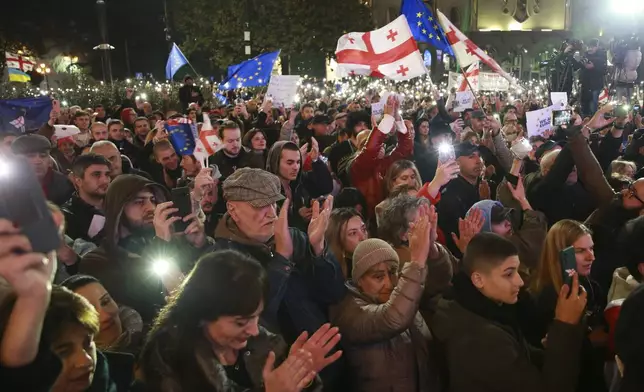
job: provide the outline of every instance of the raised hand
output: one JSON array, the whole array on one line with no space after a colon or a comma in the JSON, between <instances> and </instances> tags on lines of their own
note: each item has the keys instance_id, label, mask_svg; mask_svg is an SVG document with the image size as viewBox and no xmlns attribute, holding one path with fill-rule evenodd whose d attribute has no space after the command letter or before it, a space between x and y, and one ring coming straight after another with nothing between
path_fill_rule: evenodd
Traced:
<instances>
[{"instance_id":1,"label":"raised hand","mask_svg":"<svg viewBox=\"0 0 644 392\"><path fill-rule=\"evenodd\" d=\"M280 210L275 226L274 236L275 240L275 251L286 259L290 260L293 253L293 244L288 225L288 216L290 204L290 199L286 198L284 201Z\"/></svg>"},{"instance_id":2,"label":"raised hand","mask_svg":"<svg viewBox=\"0 0 644 392\"><path fill-rule=\"evenodd\" d=\"M611 104L604 105L599 111L598 110L587 125L589 127L592 129L598 129L603 128L609 125L615 121L614 117L605 118L604 114L611 113L615 107Z\"/></svg>"},{"instance_id":3,"label":"raised hand","mask_svg":"<svg viewBox=\"0 0 644 392\"><path fill-rule=\"evenodd\" d=\"M197 217L197 213L193 213L186 216L182 219L185 222L191 222L188 226L183 233L186 237L186 240L196 248L200 248L204 246L206 242L206 238L204 225Z\"/></svg>"},{"instance_id":4,"label":"raised hand","mask_svg":"<svg viewBox=\"0 0 644 392\"><path fill-rule=\"evenodd\" d=\"M215 181L212 177L212 168L202 168L198 174L195 178L195 181L193 195L193 199L200 202L203 197L204 192L210 188L214 187Z\"/></svg>"},{"instance_id":5,"label":"raised hand","mask_svg":"<svg viewBox=\"0 0 644 392\"><path fill-rule=\"evenodd\" d=\"M508 181L507 185L514 199L518 201L521 205L524 210L531 209L531 207L527 199L522 177L519 177L516 187L511 184Z\"/></svg>"},{"instance_id":6,"label":"raised hand","mask_svg":"<svg viewBox=\"0 0 644 392\"><path fill-rule=\"evenodd\" d=\"M482 210L477 209L473 209L469 215L464 219L459 219L459 230L460 236L458 236L454 233L451 233L452 237L458 248L463 254L471 239L481 231L484 222Z\"/></svg>"},{"instance_id":7,"label":"raised hand","mask_svg":"<svg viewBox=\"0 0 644 392\"><path fill-rule=\"evenodd\" d=\"M434 177L431 183L436 185L440 188L446 185L452 180L457 178L460 171L460 169L458 164L455 160L451 160L444 163L439 163Z\"/></svg>"},{"instance_id":8,"label":"raised hand","mask_svg":"<svg viewBox=\"0 0 644 392\"><path fill-rule=\"evenodd\" d=\"M180 217L171 215L179 211L177 208L173 208L173 201L158 204L155 210L153 222L156 237L168 242L172 240L172 235L174 234L173 223L183 219Z\"/></svg>"},{"instance_id":9,"label":"raised hand","mask_svg":"<svg viewBox=\"0 0 644 392\"><path fill-rule=\"evenodd\" d=\"M312 161L314 162L319 158L320 154L319 149L319 145L315 138L313 136L311 139L311 151L309 152L309 156L310 156Z\"/></svg>"},{"instance_id":10,"label":"raised hand","mask_svg":"<svg viewBox=\"0 0 644 392\"><path fill-rule=\"evenodd\" d=\"M580 286L578 274L573 272L572 288L565 284L561 287L555 311L555 319L565 323L576 325L578 324L585 310L587 302L587 293L583 286Z\"/></svg>"},{"instance_id":11,"label":"raised hand","mask_svg":"<svg viewBox=\"0 0 644 392\"><path fill-rule=\"evenodd\" d=\"M308 144L309 143L305 143L305 144L301 146L299 150L303 160L307 155L308 145Z\"/></svg>"},{"instance_id":12,"label":"raised hand","mask_svg":"<svg viewBox=\"0 0 644 392\"><path fill-rule=\"evenodd\" d=\"M429 220L429 207L424 203L419 209L419 213L417 218L411 225L408 237L411 256L411 261L415 263L422 268L425 267L430 250L431 245L431 233L432 229Z\"/></svg>"},{"instance_id":13,"label":"raised hand","mask_svg":"<svg viewBox=\"0 0 644 392\"><path fill-rule=\"evenodd\" d=\"M316 256L320 256L324 250L325 240L325 233L328 226L330 214L333 207L333 196L329 195L325 201L321 210L318 199L314 201L312 207L312 217L308 227L308 235L311 246Z\"/></svg>"},{"instance_id":14,"label":"raised hand","mask_svg":"<svg viewBox=\"0 0 644 392\"><path fill-rule=\"evenodd\" d=\"M303 350L311 354L312 364L312 370L318 373L327 366L334 362L341 357L343 351L338 351L332 355L327 357L327 354L339 343L341 336L337 327L333 327L328 323L321 326L309 339L307 331L303 332L293 344L290 349L290 354Z\"/></svg>"},{"instance_id":15,"label":"raised hand","mask_svg":"<svg viewBox=\"0 0 644 392\"><path fill-rule=\"evenodd\" d=\"M265 388L265 392L299 392L314 380L316 374L312 369L312 365L311 354L303 350L299 350L298 352L290 353L288 357L278 368L274 368L275 360L275 354L271 351L268 356L262 374Z\"/></svg>"},{"instance_id":16,"label":"raised hand","mask_svg":"<svg viewBox=\"0 0 644 392\"><path fill-rule=\"evenodd\" d=\"M479 185L479 195L481 200L491 199L491 190L489 184L486 180L482 180Z\"/></svg>"}]
</instances>

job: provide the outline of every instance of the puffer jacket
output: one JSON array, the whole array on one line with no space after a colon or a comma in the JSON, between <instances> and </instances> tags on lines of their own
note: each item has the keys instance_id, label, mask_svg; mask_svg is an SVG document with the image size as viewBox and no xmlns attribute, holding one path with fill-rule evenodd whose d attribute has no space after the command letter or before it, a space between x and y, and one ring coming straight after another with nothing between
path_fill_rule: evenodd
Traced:
<instances>
[{"instance_id":1,"label":"puffer jacket","mask_svg":"<svg viewBox=\"0 0 644 392\"><path fill-rule=\"evenodd\" d=\"M213 247L211 238L202 249L196 249L182 237L167 242L156 237L153 228L140 231L134 234L124 235L124 228L121 221L126 203L131 200L143 189L148 189L155 194L158 203L168 200L167 191L158 184L137 175L121 175L111 183L105 198L105 238L99 247L82 257L78 269L79 273L97 277L117 303L135 309L141 316L145 324L150 324L165 302L165 298L168 294L165 289L161 278L152 272L152 263L160 257L174 262L184 272L188 272L201 254L208 252Z\"/></svg>"},{"instance_id":2,"label":"puffer jacket","mask_svg":"<svg viewBox=\"0 0 644 392\"><path fill-rule=\"evenodd\" d=\"M171 325L150 337L141 355L141 367L148 391L165 392L191 392L195 391L214 392L255 392L264 391L264 385L262 372L269 352L274 352L276 356L276 368L288 357L288 348L280 336L275 335L260 327L258 335L250 338L246 347L238 352L252 384L252 388L241 386L228 377L225 367L219 361L211 348L212 344L202 333L191 339L192 350L184 350L180 347L186 344L186 339ZM321 384L318 377L307 391L321 391Z\"/></svg>"},{"instance_id":3,"label":"puffer jacket","mask_svg":"<svg viewBox=\"0 0 644 392\"><path fill-rule=\"evenodd\" d=\"M384 198L383 180L387 170L393 162L410 157L413 153L413 139L409 133L398 133L398 143L395 149L389 154L382 159L378 159L378 155L386 140L391 129L392 133L396 128L401 129L405 127L403 123L394 125L394 118L388 115L385 115L379 126L372 130L365 145L352 162L349 169L351 182L362 194L366 200L367 206L366 217L373 217L375 212L375 208Z\"/></svg>"},{"instance_id":4,"label":"puffer jacket","mask_svg":"<svg viewBox=\"0 0 644 392\"><path fill-rule=\"evenodd\" d=\"M642 58L642 54L640 50L635 49L633 50L628 50L625 55L623 67L619 68L617 73L616 80L619 83L623 83L632 84L636 82L638 77L637 71L640 65Z\"/></svg>"},{"instance_id":5,"label":"puffer jacket","mask_svg":"<svg viewBox=\"0 0 644 392\"><path fill-rule=\"evenodd\" d=\"M352 380L351 390L358 392L381 392L398 391L402 392L433 391L439 390L437 371L431 372L429 346L431 335L429 330L418 310L418 305L423 292L427 269L419 267L417 263L407 263L402 269L402 274L387 303L379 305L363 293L351 282L347 283L348 295L340 304L331 309L331 321L342 331L343 342Z\"/></svg>"}]
</instances>

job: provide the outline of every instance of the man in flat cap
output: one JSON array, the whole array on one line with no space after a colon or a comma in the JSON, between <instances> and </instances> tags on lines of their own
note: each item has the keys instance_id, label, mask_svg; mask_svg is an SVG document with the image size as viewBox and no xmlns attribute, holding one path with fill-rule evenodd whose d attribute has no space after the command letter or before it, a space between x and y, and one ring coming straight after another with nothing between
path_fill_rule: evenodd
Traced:
<instances>
[{"instance_id":1,"label":"man in flat cap","mask_svg":"<svg viewBox=\"0 0 644 392\"><path fill-rule=\"evenodd\" d=\"M33 134L29 134L18 137L14 140L11 146L12 152L16 155L25 157L31 166L35 173L48 200L60 206L70 199L74 191L73 186L67 176L57 171L52 167L54 162L50 155L50 151L52 147L50 141L44 136Z\"/></svg>"},{"instance_id":2,"label":"man in flat cap","mask_svg":"<svg viewBox=\"0 0 644 392\"><path fill-rule=\"evenodd\" d=\"M234 249L254 257L266 268L269 280L269 296L265 298L262 322L269 330L281 333L288 343L292 343L301 332L308 331L309 336L328 321L325 308L341 300L345 293L344 279L339 263L327 249L324 236L334 200L330 195L322 205L314 201L312 218L308 228L308 235L296 229L288 227L288 212L290 200L281 195L281 183L276 175L260 169L243 168L236 171L223 182L223 194L226 201L227 212L220 221L215 232L215 249ZM277 202L284 200L281 210L277 211Z\"/></svg>"}]
</instances>

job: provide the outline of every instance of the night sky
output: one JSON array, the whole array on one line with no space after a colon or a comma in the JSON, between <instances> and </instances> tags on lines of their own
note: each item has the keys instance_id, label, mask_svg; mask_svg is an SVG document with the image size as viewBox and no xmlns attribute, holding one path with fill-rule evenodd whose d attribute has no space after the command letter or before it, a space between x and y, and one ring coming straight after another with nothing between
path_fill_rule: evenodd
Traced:
<instances>
[{"instance_id":1,"label":"night sky","mask_svg":"<svg viewBox=\"0 0 644 392\"><path fill-rule=\"evenodd\" d=\"M95 0L36 0L30 1L10 0L3 3L0 15L0 29L2 37L10 41L18 39L24 42L38 53L46 57L63 52L80 57L80 62L88 64L93 76L98 78L102 75L99 55L91 49L100 43L100 35ZM151 72L158 78L163 78L168 49L164 31L163 0L106 0L109 43L116 48L112 53L112 69L115 78L124 78L138 72ZM127 76L126 50L126 40L129 52L131 74Z\"/></svg>"}]
</instances>

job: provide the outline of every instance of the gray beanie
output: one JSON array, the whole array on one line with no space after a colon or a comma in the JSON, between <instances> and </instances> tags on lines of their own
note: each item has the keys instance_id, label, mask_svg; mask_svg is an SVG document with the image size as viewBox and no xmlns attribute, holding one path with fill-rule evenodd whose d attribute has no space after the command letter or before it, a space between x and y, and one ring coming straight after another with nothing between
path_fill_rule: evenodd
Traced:
<instances>
[{"instance_id":1,"label":"gray beanie","mask_svg":"<svg viewBox=\"0 0 644 392\"><path fill-rule=\"evenodd\" d=\"M382 262L393 264L397 267L399 263L399 257L393 248L386 242L380 239L372 238L360 242L353 253L353 261L352 278L355 282L362 277L370 268Z\"/></svg>"}]
</instances>

